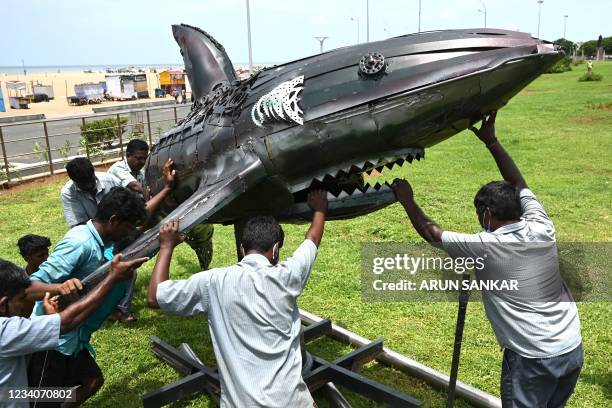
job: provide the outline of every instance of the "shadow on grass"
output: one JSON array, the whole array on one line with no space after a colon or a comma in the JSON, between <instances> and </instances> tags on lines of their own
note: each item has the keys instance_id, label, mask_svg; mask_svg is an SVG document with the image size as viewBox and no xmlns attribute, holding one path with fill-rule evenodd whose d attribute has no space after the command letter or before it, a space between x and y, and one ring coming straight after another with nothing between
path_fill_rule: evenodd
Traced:
<instances>
[{"instance_id":1,"label":"shadow on grass","mask_svg":"<svg viewBox=\"0 0 612 408\"><path fill-rule=\"evenodd\" d=\"M579 378L579 381L588 383L596 386L601 389L602 392L605 396L607 401L612 401L612 373L602 373L586 374L582 373Z\"/></svg>"}]
</instances>

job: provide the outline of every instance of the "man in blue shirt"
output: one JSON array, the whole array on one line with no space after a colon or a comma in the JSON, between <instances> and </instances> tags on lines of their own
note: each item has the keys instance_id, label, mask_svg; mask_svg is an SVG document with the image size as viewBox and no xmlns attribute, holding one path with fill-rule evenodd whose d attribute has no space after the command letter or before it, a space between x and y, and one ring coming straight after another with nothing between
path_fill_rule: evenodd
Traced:
<instances>
[{"instance_id":1,"label":"man in blue shirt","mask_svg":"<svg viewBox=\"0 0 612 408\"><path fill-rule=\"evenodd\" d=\"M122 181L111 174L95 172L95 168L87 158L78 157L67 163L66 169L70 179L62 189L60 196L66 220L71 228L84 224L96 215L97 207L101 200L113 188L123 186ZM173 163L169 158L162 169L165 179L165 187L156 195L147 201L146 208L149 216L153 216L161 204L170 193L173 185L175 173L172 169ZM131 322L137 319L131 311L131 303L134 291L136 279L136 273L132 280L128 283L125 297L119 303L116 311L110 316L111 320L118 320L124 322ZM138 233L135 228L129 233L124 235L123 240L118 246L125 247Z\"/></svg>"},{"instance_id":2,"label":"man in blue shirt","mask_svg":"<svg viewBox=\"0 0 612 408\"><path fill-rule=\"evenodd\" d=\"M102 282L84 298L60 312L56 300L47 292L44 299L45 316L39 316L29 319L18 316L26 298L26 289L32 284L25 271L10 262L0 259L0 406L11 408L28 407L28 400L11 399L11 395L1 392L9 389L18 390L28 386L26 370L26 355L35 352L54 349L57 345L61 334L66 333L82 323L91 313L95 311L117 282L131 278L132 270L147 260L147 257L127 262L120 262L120 256L116 256L111 265L110 272Z\"/></svg>"},{"instance_id":3,"label":"man in blue shirt","mask_svg":"<svg viewBox=\"0 0 612 408\"><path fill-rule=\"evenodd\" d=\"M49 257L31 277L32 284L26 291L29 297L38 300L47 292L66 295L77 292L79 288L74 279L82 280L106 262L104 254L107 247L123 238L146 218L145 202L141 195L122 187L115 187L98 204L96 216L85 224L71 229L58 244ZM95 393L103 385L103 376L93 357L94 351L90 343L91 336L114 309L125 293L125 284L116 286L106 297L98 309L81 325L74 330L61 336L57 350L46 355L37 354L33 356L29 369L29 379L32 384L44 386L78 386L77 399L82 402ZM38 302L32 315L37 316L43 315L42 302Z\"/></svg>"}]
</instances>

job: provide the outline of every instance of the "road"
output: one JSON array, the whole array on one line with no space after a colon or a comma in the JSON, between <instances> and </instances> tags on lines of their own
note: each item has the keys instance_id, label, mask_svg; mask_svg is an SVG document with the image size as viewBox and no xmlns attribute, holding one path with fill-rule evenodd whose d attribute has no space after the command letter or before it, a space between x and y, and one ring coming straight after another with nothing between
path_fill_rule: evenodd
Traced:
<instances>
[{"instance_id":1,"label":"road","mask_svg":"<svg viewBox=\"0 0 612 408\"><path fill-rule=\"evenodd\" d=\"M12 171L18 171L21 177L37 173L48 166L46 155L46 142L43 122L32 123L9 125L2 125L2 134L4 139L7 157ZM52 151L52 159L60 161L53 166L59 168L63 167L63 159L84 154L80 147L82 118L69 118L58 120L51 119L47 121L47 130ZM162 109L150 110L151 130L153 142L157 140L161 134L174 125L174 106ZM128 119L128 123L122 135L126 139L132 131L134 123L144 123L145 141L148 136L148 130L146 112L143 110L120 115ZM85 119L88 123L98 119L116 118L116 113L109 112L108 114L97 114ZM190 111L190 105L177 105L177 119L182 119ZM70 150L61 152L53 150L65 146L67 140L70 144ZM0 166L4 170L3 157Z\"/></svg>"}]
</instances>

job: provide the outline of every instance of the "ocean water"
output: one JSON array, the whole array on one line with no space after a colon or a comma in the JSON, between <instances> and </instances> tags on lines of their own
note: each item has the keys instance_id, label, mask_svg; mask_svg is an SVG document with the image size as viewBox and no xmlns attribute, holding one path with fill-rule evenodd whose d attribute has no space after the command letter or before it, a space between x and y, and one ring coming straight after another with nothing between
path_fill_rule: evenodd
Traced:
<instances>
[{"instance_id":1,"label":"ocean water","mask_svg":"<svg viewBox=\"0 0 612 408\"><path fill-rule=\"evenodd\" d=\"M104 72L108 69L116 70L120 68L130 68L132 67L137 69L154 68L158 69L175 68L181 68L184 66L179 63L171 63L169 64L127 64L115 65L111 64L107 65L56 65L24 66L0 66L0 73L13 74L23 74L25 69L27 73L36 73L47 72L51 73L64 72L82 72L86 70L90 70L95 72L100 71Z\"/></svg>"},{"instance_id":2,"label":"ocean water","mask_svg":"<svg viewBox=\"0 0 612 408\"><path fill-rule=\"evenodd\" d=\"M0 73L11 74L23 74L24 68L27 73L39 73L46 72L50 73L65 72L82 72L88 70L96 72L100 71L105 73L107 68L108 69L116 70L120 68L132 68L141 69L154 68L158 70L181 68L183 68L183 64L179 63L170 63L166 64L162 63L154 63L150 64L119 64L97 65L56 65L24 66L0 66ZM253 65L263 65L267 66L276 65L279 63L265 62L258 62ZM249 63L239 62L234 64L234 68L243 67L247 67Z\"/></svg>"}]
</instances>

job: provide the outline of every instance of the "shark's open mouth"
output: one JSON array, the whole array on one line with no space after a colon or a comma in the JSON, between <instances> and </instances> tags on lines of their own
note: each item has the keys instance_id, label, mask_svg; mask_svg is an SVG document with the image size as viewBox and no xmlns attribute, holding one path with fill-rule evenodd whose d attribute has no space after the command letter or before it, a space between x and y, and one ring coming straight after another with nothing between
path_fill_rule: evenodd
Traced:
<instances>
[{"instance_id":1,"label":"shark's open mouth","mask_svg":"<svg viewBox=\"0 0 612 408\"><path fill-rule=\"evenodd\" d=\"M381 183L376 181L383 172L385 168L390 169L397 165L402 166L407 163L412 163L415 159L420 160L423 156L423 149L410 149L410 151L399 154L342 165L337 169L331 170L313 178L307 186L294 192L295 203L306 202L308 191L318 188L328 191L328 198L332 200L336 199L340 200L350 196L356 198L360 195L369 194L367 195L375 194L379 192L387 192L391 189L388 182Z\"/></svg>"}]
</instances>

